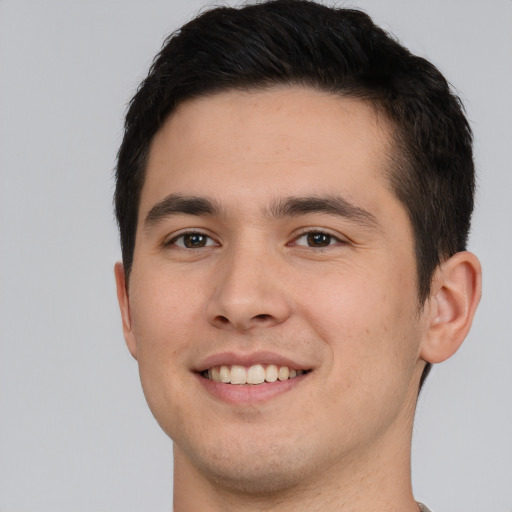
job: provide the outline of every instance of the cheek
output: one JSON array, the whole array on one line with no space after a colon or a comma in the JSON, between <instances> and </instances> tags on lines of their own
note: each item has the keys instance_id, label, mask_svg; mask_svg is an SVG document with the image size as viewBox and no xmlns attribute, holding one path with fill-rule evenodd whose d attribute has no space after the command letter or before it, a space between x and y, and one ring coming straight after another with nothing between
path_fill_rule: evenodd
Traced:
<instances>
[{"instance_id":1,"label":"cheek","mask_svg":"<svg viewBox=\"0 0 512 512\"><path fill-rule=\"evenodd\" d=\"M185 279L169 279L163 272L156 275L149 275L135 282L133 292L130 299L132 326L137 343L138 362L142 367L152 361L163 367L167 365L174 366L183 350L190 342L192 336L199 335L198 330L201 323L202 312L200 299Z\"/></svg>"},{"instance_id":2,"label":"cheek","mask_svg":"<svg viewBox=\"0 0 512 512\"><path fill-rule=\"evenodd\" d=\"M416 344L418 335L416 311L416 292L415 283L408 283L404 275L393 274L381 264L381 273L363 274L352 268L345 272L333 273L327 278L321 280L322 286L308 286L307 300L301 303L301 313L319 336L329 347L333 355L333 365L338 366L342 374L353 370L355 379L359 374L363 378L365 370L383 378L394 368L409 364L417 349Z\"/></svg>"}]
</instances>

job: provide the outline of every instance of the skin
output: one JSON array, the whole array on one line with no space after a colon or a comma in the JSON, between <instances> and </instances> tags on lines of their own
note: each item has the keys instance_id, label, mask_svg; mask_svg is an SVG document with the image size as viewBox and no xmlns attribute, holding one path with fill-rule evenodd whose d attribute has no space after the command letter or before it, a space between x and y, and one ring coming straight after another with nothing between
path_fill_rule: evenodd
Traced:
<instances>
[{"instance_id":1,"label":"skin","mask_svg":"<svg viewBox=\"0 0 512 512\"><path fill-rule=\"evenodd\" d=\"M411 434L419 381L425 362L440 362L455 352L467 333L480 295L480 266L471 253L459 253L442 264L434 276L431 297L419 308L411 225L405 211L392 192L384 175L392 142L389 127L367 103L297 87L251 92L231 91L182 103L163 126L152 143L141 199L132 273L127 287L121 263L116 265L117 287L127 345L138 362L144 393L155 418L174 442L175 470L174 511L232 511L300 510L345 511L417 511L409 478ZM277 354L310 371L284 391L266 398L257 392L231 400L210 393L198 371L208 357L257 357L264 350L266 364ZM208 199L220 210L213 213L172 213L161 205L170 195ZM317 206L335 197L351 205L343 211L277 211L284 202L305 197L318 199ZM201 241L191 249L183 245L189 240ZM184 233L200 233L200 238L183 238Z\"/></svg>"}]
</instances>

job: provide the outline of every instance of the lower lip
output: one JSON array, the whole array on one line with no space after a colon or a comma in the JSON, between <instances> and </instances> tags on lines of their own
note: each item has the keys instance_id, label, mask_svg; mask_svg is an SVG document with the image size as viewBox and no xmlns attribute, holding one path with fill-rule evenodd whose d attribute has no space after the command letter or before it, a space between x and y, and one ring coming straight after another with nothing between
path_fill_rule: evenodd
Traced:
<instances>
[{"instance_id":1,"label":"lower lip","mask_svg":"<svg viewBox=\"0 0 512 512\"><path fill-rule=\"evenodd\" d=\"M271 383L265 383L254 385L237 385L221 383L208 379L199 374L197 376L201 384L208 392L216 398L228 403L235 405L248 405L260 402L264 402L283 394L291 390L302 383L302 382L310 373L305 373L294 378L283 381L278 381Z\"/></svg>"}]
</instances>

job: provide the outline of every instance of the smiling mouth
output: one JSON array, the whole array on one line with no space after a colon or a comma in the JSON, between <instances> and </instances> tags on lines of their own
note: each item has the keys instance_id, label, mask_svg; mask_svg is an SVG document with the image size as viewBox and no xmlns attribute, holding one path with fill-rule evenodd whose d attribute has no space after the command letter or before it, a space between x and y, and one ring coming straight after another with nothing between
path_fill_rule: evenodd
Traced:
<instances>
[{"instance_id":1,"label":"smiling mouth","mask_svg":"<svg viewBox=\"0 0 512 512\"><path fill-rule=\"evenodd\" d=\"M220 383L236 385L256 385L265 383L272 383L278 381L285 381L296 378L309 372L311 370L295 369L285 366L279 366L271 364L267 365L258 364L248 367L237 365L225 365L215 366L200 373L204 378Z\"/></svg>"}]
</instances>

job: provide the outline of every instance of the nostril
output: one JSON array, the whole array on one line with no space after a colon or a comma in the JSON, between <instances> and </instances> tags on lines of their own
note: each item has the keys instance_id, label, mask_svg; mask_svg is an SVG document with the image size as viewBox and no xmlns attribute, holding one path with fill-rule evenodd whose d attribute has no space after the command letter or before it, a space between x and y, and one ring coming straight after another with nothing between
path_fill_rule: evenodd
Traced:
<instances>
[{"instance_id":1,"label":"nostril","mask_svg":"<svg viewBox=\"0 0 512 512\"><path fill-rule=\"evenodd\" d=\"M266 321L270 319L271 319L271 315L267 314L259 314L254 317L255 320Z\"/></svg>"}]
</instances>

